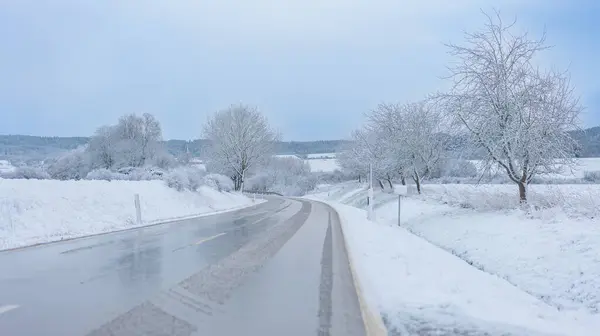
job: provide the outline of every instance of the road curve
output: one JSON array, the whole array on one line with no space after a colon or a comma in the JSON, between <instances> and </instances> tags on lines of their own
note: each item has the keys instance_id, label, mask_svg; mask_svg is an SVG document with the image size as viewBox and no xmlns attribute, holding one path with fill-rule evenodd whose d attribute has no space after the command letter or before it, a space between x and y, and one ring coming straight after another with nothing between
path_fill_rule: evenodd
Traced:
<instances>
[{"instance_id":1,"label":"road curve","mask_svg":"<svg viewBox=\"0 0 600 336\"><path fill-rule=\"evenodd\" d=\"M126 335L366 335L342 237L338 216L333 209L319 202L268 197L268 202L237 211L143 228L4 252L0 252L0 336L59 335L119 336Z\"/></svg>"}]
</instances>

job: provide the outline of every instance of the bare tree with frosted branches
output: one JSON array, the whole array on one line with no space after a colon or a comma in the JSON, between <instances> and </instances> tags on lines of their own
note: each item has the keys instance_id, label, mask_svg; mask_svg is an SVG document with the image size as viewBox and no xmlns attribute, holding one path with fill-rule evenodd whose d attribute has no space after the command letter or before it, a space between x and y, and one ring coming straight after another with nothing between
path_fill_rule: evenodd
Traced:
<instances>
[{"instance_id":1,"label":"bare tree with frosted branches","mask_svg":"<svg viewBox=\"0 0 600 336\"><path fill-rule=\"evenodd\" d=\"M439 109L434 105L424 101L404 104L381 104L369 114L368 128L379 133L387 158L385 166L400 172L401 176L409 177L415 182L418 192L421 193L421 185L422 179L427 177L438 163L443 152L442 139L440 135L444 123Z\"/></svg>"},{"instance_id":2,"label":"bare tree with frosted branches","mask_svg":"<svg viewBox=\"0 0 600 336\"><path fill-rule=\"evenodd\" d=\"M274 152L274 144L279 139L279 135L271 129L265 116L260 113L257 108L239 104L241 105L233 105L228 108L215 113L204 126L204 136L209 140L211 145L209 157L212 165L220 168L222 173L228 174L233 178L235 190L244 191L244 179L250 170L271 157Z\"/></svg>"},{"instance_id":3,"label":"bare tree with frosted branches","mask_svg":"<svg viewBox=\"0 0 600 336\"><path fill-rule=\"evenodd\" d=\"M531 39L528 34L515 32L515 21L505 25L499 13L492 16L485 14L487 22L481 31L465 33L465 45L448 44L449 52L456 60L449 67L453 87L448 94L443 95L449 111L468 134L475 145L484 151L487 168L497 164L518 187L520 200L526 202L526 187L534 176L542 171L549 172L559 165L573 164L575 142L568 132L577 128L578 117L582 109L570 83L567 72L543 71L534 64L535 55L547 48L544 35L539 39Z\"/></svg>"}]
</instances>

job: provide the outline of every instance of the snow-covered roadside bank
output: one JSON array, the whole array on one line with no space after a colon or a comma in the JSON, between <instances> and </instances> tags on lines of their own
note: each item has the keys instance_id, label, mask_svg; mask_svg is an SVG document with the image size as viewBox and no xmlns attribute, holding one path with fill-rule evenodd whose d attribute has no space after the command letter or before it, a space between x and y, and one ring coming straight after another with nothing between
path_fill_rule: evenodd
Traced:
<instances>
[{"instance_id":1,"label":"snow-covered roadside bank","mask_svg":"<svg viewBox=\"0 0 600 336\"><path fill-rule=\"evenodd\" d=\"M424 194L402 197L402 227L466 261L476 268L503 279L516 287L567 315L578 316L582 319L599 321L600 277L600 208L595 206L600 194L600 185L583 185L533 186L530 191L532 209L528 212L516 209L513 203L519 204L513 185L435 185L429 184L424 186ZM338 202L364 209L366 205L366 191L364 185L352 182L322 187L311 198ZM374 200L377 222L397 231L397 195L377 192Z\"/></svg>"},{"instance_id":2,"label":"snow-covered roadside bank","mask_svg":"<svg viewBox=\"0 0 600 336\"><path fill-rule=\"evenodd\" d=\"M456 257L401 228L367 221L365 211L335 202L326 201L338 211L352 258L365 293L379 309L388 323L391 334L448 335L594 335L600 328L600 321L589 315L563 312L524 292L500 278L478 270ZM313 199L324 200L318 196L309 196Z\"/></svg>"},{"instance_id":3,"label":"snow-covered roadside bank","mask_svg":"<svg viewBox=\"0 0 600 336\"><path fill-rule=\"evenodd\" d=\"M249 206L254 204L251 199L241 194L220 192L205 186L200 187L197 192L175 190L167 187L163 181L67 181L45 180L8 180L0 179L0 250L19 247L136 227L135 218L134 195L139 193L144 226L165 221L186 218Z\"/></svg>"}]
</instances>

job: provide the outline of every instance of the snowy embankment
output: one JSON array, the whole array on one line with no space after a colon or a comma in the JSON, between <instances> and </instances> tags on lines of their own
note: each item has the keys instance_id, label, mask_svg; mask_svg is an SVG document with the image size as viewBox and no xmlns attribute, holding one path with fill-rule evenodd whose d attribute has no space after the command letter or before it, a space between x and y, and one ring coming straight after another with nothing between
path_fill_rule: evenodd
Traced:
<instances>
[{"instance_id":1,"label":"snowy embankment","mask_svg":"<svg viewBox=\"0 0 600 336\"><path fill-rule=\"evenodd\" d=\"M530 191L532 209L528 211L519 210L515 187L511 185L425 185L423 195L403 197L401 219L402 228L397 227L397 195L377 192L375 199L377 224L366 222L363 210L345 207L347 237L353 254L358 254L366 288L374 297L394 329L413 328L422 322L424 327L428 322L450 330L457 323L467 330L506 331L519 335L532 335L533 331L566 335L595 335L600 328L600 228L599 214L600 186L588 185L534 186ZM362 208L366 207L366 191L358 183L347 183L325 188L310 197L323 200L336 201Z\"/></svg>"},{"instance_id":2,"label":"snowy embankment","mask_svg":"<svg viewBox=\"0 0 600 336\"><path fill-rule=\"evenodd\" d=\"M340 169L338 162L335 158L318 158L314 159L308 159L304 162L308 163L312 172L332 172Z\"/></svg>"},{"instance_id":3,"label":"snowy embankment","mask_svg":"<svg viewBox=\"0 0 600 336\"><path fill-rule=\"evenodd\" d=\"M252 200L240 194L220 192L205 186L200 187L197 192L187 191L180 191L167 187L163 181L67 181L45 180L10 180L0 179L0 250L125 229L137 226L133 195L139 194L142 214L143 226L169 220L205 214L252 205Z\"/></svg>"}]
</instances>

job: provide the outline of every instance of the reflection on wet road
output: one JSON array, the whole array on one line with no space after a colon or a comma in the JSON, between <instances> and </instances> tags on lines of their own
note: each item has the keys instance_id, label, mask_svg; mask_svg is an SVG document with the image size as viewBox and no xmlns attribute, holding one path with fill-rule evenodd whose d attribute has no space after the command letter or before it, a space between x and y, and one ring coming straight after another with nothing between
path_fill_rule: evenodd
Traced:
<instances>
[{"instance_id":1,"label":"reflection on wet road","mask_svg":"<svg viewBox=\"0 0 600 336\"><path fill-rule=\"evenodd\" d=\"M337 218L327 206L315 202L274 198L267 202L247 209L126 231L0 253L0 335L265 335L364 335L364 329L343 246Z\"/></svg>"}]
</instances>

